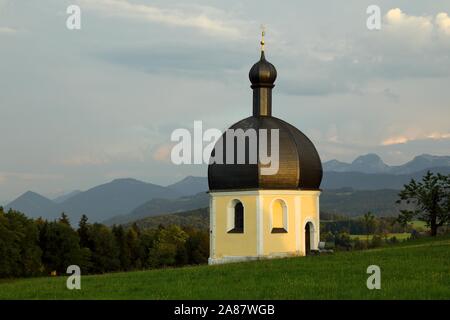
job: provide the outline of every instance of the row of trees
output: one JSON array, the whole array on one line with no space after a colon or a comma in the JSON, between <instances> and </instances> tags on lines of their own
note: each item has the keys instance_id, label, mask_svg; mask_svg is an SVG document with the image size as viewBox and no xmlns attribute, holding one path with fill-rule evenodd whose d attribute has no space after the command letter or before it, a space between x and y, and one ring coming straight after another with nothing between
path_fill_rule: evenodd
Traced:
<instances>
[{"instance_id":1,"label":"row of trees","mask_svg":"<svg viewBox=\"0 0 450 320\"><path fill-rule=\"evenodd\" d=\"M115 271L122 271L206 263L209 253L209 240L207 231L190 228L181 228L177 226L160 227L156 229L142 230L135 225L131 227L115 226L111 228L98 223L90 224L86 216L82 216L77 229L72 228L66 215L62 214L61 218L56 221L48 221L41 219L31 220L21 213L11 210L5 212L0 206L0 277L20 277L46 275L55 272L59 274L64 273L69 265L79 265L83 273L101 273Z\"/></svg>"}]
</instances>

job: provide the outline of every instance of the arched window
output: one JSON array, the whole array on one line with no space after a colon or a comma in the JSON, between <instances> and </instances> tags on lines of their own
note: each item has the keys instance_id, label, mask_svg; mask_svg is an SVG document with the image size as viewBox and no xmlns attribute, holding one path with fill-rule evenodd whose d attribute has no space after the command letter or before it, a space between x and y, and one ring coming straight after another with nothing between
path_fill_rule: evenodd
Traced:
<instances>
[{"instance_id":1,"label":"arched window","mask_svg":"<svg viewBox=\"0 0 450 320\"><path fill-rule=\"evenodd\" d=\"M272 225L271 233L287 233L288 228L287 219L288 219L287 214L287 207L284 201L279 199L272 203L271 214L271 227Z\"/></svg>"},{"instance_id":2,"label":"arched window","mask_svg":"<svg viewBox=\"0 0 450 320\"><path fill-rule=\"evenodd\" d=\"M231 205L229 209L229 233L243 233L244 231L244 208L242 203L238 200L234 200Z\"/></svg>"}]
</instances>

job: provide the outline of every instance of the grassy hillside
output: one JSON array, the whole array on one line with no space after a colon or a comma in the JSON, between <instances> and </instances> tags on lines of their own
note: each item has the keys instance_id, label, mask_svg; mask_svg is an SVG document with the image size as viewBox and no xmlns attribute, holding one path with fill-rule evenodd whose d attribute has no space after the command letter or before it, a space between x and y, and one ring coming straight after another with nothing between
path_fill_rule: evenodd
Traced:
<instances>
[{"instance_id":1,"label":"grassy hillside","mask_svg":"<svg viewBox=\"0 0 450 320\"><path fill-rule=\"evenodd\" d=\"M432 299L450 299L450 236L434 239L421 239L390 247L365 251L344 252L326 256L317 256L271 260L215 266L202 266L89 276L82 277L82 289L78 291L68 291L65 286L66 277L13 280L4 280L0 282L0 299ZM381 290L368 290L366 286L367 275L366 268L373 264L379 265L382 271L381 280Z\"/></svg>"},{"instance_id":2,"label":"grassy hillside","mask_svg":"<svg viewBox=\"0 0 450 320\"><path fill-rule=\"evenodd\" d=\"M156 228L160 225L166 226L173 225L177 225L183 227L189 226L199 229L205 230L209 228L209 208L202 208L194 210L178 213L167 214L149 217L131 222L124 225L126 227L130 227L133 223L137 224L139 228L144 229L149 229Z\"/></svg>"}]
</instances>

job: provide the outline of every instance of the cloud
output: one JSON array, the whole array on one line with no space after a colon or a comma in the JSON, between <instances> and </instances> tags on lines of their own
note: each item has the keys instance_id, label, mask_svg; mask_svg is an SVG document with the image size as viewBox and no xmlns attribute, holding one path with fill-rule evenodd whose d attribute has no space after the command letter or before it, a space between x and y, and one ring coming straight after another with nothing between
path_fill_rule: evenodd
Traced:
<instances>
[{"instance_id":1,"label":"cloud","mask_svg":"<svg viewBox=\"0 0 450 320\"><path fill-rule=\"evenodd\" d=\"M154 149L152 158L157 161L166 162L170 162L170 159L171 151L174 145L173 143L169 144L164 144L160 145Z\"/></svg>"},{"instance_id":2,"label":"cloud","mask_svg":"<svg viewBox=\"0 0 450 320\"><path fill-rule=\"evenodd\" d=\"M138 70L150 73L155 73L159 72L168 73L174 73L178 75L201 76L199 77L217 78L217 72L235 71L246 66L241 58L245 55L237 51L217 47L205 46L193 46L176 44L160 46L131 47L120 49L110 50L98 53L95 56L110 63L122 65Z\"/></svg>"},{"instance_id":3,"label":"cloud","mask_svg":"<svg viewBox=\"0 0 450 320\"><path fill-rule=\"evenodd\" d=\"M436 133L432 133L428 135L427 134L427 138L435 140L448 139L450 139L450 133L444 133L434 132Z\"/></svg>"},{"instance_id":4,"label":"cloud","mask_svg":"<svg viewBox=\"0 0 450 320\"><path fill-rule=\"evenodd\" d=\"M404 136L398 136L396 137L391 137L387 139L385 139L382 143L383 146L393 145L398 144L402 144L406 143L412 139L410 139Z\"/></svg>"},{"instance_id":5,"label":"cloud","mask_svg":"<svg viewBox=\"0 0 450 320\"><path fill-rule=\"evenodd\" d=\"M448 14L444 12L443 12L436 15L435 22L439 30L443 33L450 36L450 18Z\"/></svg>"},{"instance_id":6,"label":"cloud","mask_svg":"<svg viewBox=\"0 0 450 320\"><path fill-rule=\"evenodd\" d=\"M107 164L109 161L108 159L99 157L95 157L91 155L79 155L72 157L61 160L60 163L67 166L87 166L94 165L94 166Z\"/></svg>"},{"instance_id":7,"label":"cloud","mask_svg":"<svg viewBox=\"0 0 450 320\"><path fill-rule=\"evenodd\" d=\"M9 178L11 178L29 182L45 180L45 181L52 180L58 180L63 179L63 176L56 174L46 174L27 172L0 172L0 183L6 182Z\"/></svg>"},{"instance_id":8,"label":"cloud","mask_svg":"<svg viewBox=\"0 0 450 320\"><path fill-rule=\"evenodd\" d=\"M18 30L13 28L7 27L0 27L0 35L3 34L12 34L18 32Z\"/></svg>"},{"instance_id":9,"label":"cloud","mask_svg":"<svg viewBox=\"0 0 450 320\"><path fill-rule=\"evenodd\" d=\"M446 12L438 13L434 19L432 16L419 16L409 15L403 12L399 7L388 11L384 18L385 26L390 36L396 36L401 37L400 42L401 43L407 42L411 40L415 42L415 44L422 45L426 44L428 45L435 44L439 38L435 38L438 33L442 33L446 35L450 35L450 18Z\"/></svg>"},{"instance_id":10,"label":"cloud","mask_svg":"<svg viewBox=\"0 0 450 320\"><path fill-rule=\"evenodd\" d=\"M136 4L130 2L126 0L80 0L83 6L97 11L103 14L141 20L156 23L164 24L169 26L194 28L211 35L220 36L231 38L241 38L241 33L238 27L232 25L232 22L227 19L225 13L217 9L203 6L199 6L172 8L163 8L155 6Z\"/></svg>"},{"instance_id":11,"label":"cloud","mask_svg":"<svg viewBox=\"0 0 450 320\"><path fill-rule=\"evenodd\" d=\"M414 141L423 140L443 140L450 139L450 133L444 133L434 132L429 134L416 136L413 137L404 135L398 136L390 137L384 140L381 144L384 146L403 144Z\"/></svg>"},{"instance_id":12,"label":"cloud","mask_svg":"<svg viewBox=\"0 0 450 320\"><path fill-rule=\"evenodd\" d=\"M419 30L422 31L428 32L433 29L432 20L431 16L414 16L403 13L401 9L397 8L388 11L385 16L385 20L390 27L403 28L407 29L412 32Z\"/></svg>"}]
</instances>

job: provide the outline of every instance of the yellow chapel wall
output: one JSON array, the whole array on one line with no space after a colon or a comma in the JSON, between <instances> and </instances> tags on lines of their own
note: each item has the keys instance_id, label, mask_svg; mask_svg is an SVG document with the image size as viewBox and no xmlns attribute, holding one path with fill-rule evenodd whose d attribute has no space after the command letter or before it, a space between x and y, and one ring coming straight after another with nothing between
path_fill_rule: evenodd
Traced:
<instances>
[{"instance_id":1,"label":"yellow chapel wall","mask_svg":"<svg viewBox=\"0 0 450 320\"><path fill-rule=\"evenodd\" d=\"M263 204L263 255L275 255L281 253L295 253L296 249L295 210L295 195L265 195L261 195ZM287 211L287 233L272 233L272 224L271 222L273 218L274 209L274 204L277 200L281 200L285 203Z\"/></svg>"},{"instance_id":2,"label":"yellow chapel wall","mask_svg":"<svg viewBox=\"0 0 450 320\"><path fill-rule=\"evenodd\" d=\"M257 197L254 195L227 195L213 195L215 218L215 239L214 258L220 258L224 256L257 256L256 242L257 238L256 233L256 228L257 224L256 219L256 209ZM228 233L227 227L228 223L227 217L229 204L235 199L239 200L243 204L244 210L244 233Z\"/></svg>"},{"instance_id":3,"label":"yellow chapel wall","mask_svg":"<svg viewBox=\"0 0 450 320\"><path fill-rule=\"evenodd\" d=\"M261 191L252 195L235 193L231 194L221 193L215 193L212 197L215 233L210 235L215 239L210 243L213 247L211 258L218 259L228 256L233 257L240 256L253 257L258 255L273 256L284 253L305 255L305 225L310 220L314 226L314 234L312 240L313 248L317 248L319 237L319 199L320 191L307 191L285 192L281 190L279 192L269 191L271 192ZM228 207L233 200L240 200L244 207L244 234L228 233ZM287 233L271 233L272 205L278 198L286 204L288 214ZM262 234L257 235L257 229L258 219L262 228ZM260 208L261 220L257 218L257 208Z\"/></svg>"},{"instance_id":4,"label":"yellow chapel wall","mask_svg":"<svg viewBox=\"0 0 450 320\"><path fill-rule=\"evenodd\" d=\"M301 244L301 248L302 254L305 254L305 227L307 222L312 222L314 229L314 239L310 239L313 244L313 249L317 249L318 244L320 235L320 224L319 199L320 191L304 191L301 196L301 202L300 200L301 210L301 237L302 239Z\"/></svg>"}]
</instances>

